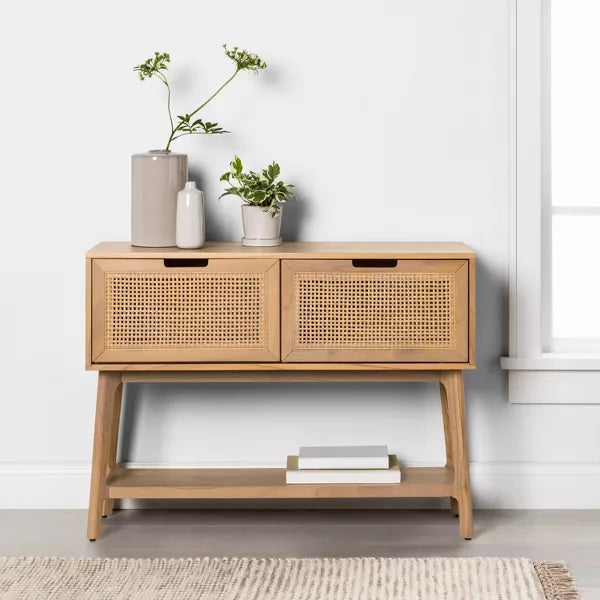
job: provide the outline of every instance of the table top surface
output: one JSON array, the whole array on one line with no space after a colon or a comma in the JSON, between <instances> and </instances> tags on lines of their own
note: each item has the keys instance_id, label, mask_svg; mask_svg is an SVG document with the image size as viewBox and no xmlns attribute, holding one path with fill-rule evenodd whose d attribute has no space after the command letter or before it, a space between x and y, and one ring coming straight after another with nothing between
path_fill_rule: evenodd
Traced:
<instances>
[{"instance_id":1,"label":"table top surface","mask_svg":"<svg viewBox=\"0 0 600 600\"><path fill-rule=\"evenodd\" d=\"M174 247L158 248L136 247L127 242L101 242L86 253L87 258L248 258L250 257L296 259L319 257L333 259L348 259L358 256L362 258L399 258L422 259L475 259L475 251L463 243L453 242L287 242L275 247L243 247L240 242L208 242L200 249L185 250Z\"/></svg>"}]
</instances>

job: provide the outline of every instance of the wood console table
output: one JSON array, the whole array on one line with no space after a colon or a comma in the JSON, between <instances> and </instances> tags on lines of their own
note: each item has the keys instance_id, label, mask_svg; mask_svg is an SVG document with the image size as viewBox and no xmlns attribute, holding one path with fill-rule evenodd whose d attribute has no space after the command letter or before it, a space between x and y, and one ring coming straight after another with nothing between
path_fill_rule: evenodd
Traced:
<instances>
[{"instance_id":1,"label":"wood console table","mask_svg":"<svg viewBox=\"0 0 600 600\"><path fill-rule=\"evenodd\" d=\"M87 315L86 368L99 371L87 537L93 541L100 535L101 517L111 515L114 499L131 498L319 498L450 497L452 510L459 516L460 534L469 540L473 535L472 512L466 435L462 370L475 368L475 253L460 243L287 243L275 248L242 247L237 243L209 243L199 250L136 248L127 243L101 243L87 253ZM303 381L439 381L446 448L446 465L438 468L404 468L400 484L285 485L285 469L128 469L117 465L117 445L123 382Z\"/></svg>"}]
</instances>

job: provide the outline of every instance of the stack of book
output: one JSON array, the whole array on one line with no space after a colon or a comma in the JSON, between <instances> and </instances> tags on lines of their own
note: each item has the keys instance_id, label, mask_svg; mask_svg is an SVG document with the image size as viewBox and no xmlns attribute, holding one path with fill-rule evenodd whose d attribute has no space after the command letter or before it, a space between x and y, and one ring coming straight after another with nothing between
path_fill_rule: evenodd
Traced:
<instances>
[{"instance_id":1,"label":"stack of book","mask_svg":"<svg viewBox=\"0 0 600 600\"><path fill-rule=\"evenodd\" d=\"M400 483L401 475L396 455L389 455L387 446L324 446L320 447L301 447L297 456L287 456L286 483L291 484L311 484Z\"/></svg>"}]
</instances>

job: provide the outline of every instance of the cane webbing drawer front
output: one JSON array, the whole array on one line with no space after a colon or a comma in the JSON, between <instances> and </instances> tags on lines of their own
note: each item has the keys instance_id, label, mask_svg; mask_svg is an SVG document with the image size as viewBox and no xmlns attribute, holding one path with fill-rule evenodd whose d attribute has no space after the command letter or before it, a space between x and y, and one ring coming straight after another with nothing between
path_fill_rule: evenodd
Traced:
<instances>
[{"instance_id":1,"label":"cane webbing drawer front","mask_svg":"<svg viewBox=\"0 0 600 600\"><path fill-rule=\"evenodd\" d=\"M290 362L468 362L468 260L387 260L383 261L339 260L283 260L282 265L282 360Z\"/></svg>"},{"instance_id":2,"label":"cane webbing drawer front","mask_svg":"<svg viewBox=\"0 0 600 600\"><path fill-rule=\"evenodd\" d=\"M186 362L279 361L279 261L272 259L211 259L187 262L151 259L95 259L92 268L92 361L97 362Z\"/></svg>"}]
</instances>

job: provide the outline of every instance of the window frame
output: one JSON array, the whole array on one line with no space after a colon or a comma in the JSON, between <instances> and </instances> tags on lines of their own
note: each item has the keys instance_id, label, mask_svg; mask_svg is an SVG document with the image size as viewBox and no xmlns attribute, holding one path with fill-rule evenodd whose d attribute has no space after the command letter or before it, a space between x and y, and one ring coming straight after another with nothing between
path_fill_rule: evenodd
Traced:
<instances>
[{"instance_id":1,"label":"window frame","mask_svg":"<svg viewBox=\"0 0 600 600\"><path fill-rule=\"evenodd\" d=\"M509 401L513 403L578 404L600 403L600 395L594 393L593 380L600 387L600 354L578 354L567 352L544 352L550 343L551 261L543 258L552 254L551 229L552 209L548 184L550 180L549 125L550 82L548 77L550 0L508 0L509 30L509 213L510 227L509 250L509 355L500 358L500 367L509 371ZM553 371L547 374L544 384L544 371ZM579 375L586 370L585 378Z\"/></svg>"}]
</instances>

